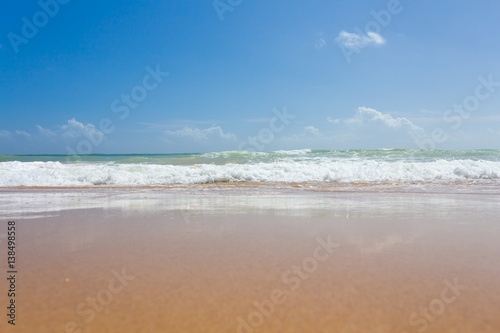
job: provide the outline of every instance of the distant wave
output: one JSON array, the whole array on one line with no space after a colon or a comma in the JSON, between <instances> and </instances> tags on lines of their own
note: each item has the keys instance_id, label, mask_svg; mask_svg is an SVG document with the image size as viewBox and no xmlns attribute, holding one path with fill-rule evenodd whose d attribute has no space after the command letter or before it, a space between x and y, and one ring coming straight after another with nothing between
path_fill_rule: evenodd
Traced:
<instances>
[{"instance_id":1,"label":"distant wave","mask_svg":"<svg viewBox=\"0 0 500 333\"><path fill-rule=\"evenodd\" d=\"M313 151L310 149L303 149L299 150L282 150L270 152L263 152L241 151L231 151L219 152L205 153L200 155L201 158L266 158L279 157L300 156L308 154Z\"/></svg>"}]
</instances>

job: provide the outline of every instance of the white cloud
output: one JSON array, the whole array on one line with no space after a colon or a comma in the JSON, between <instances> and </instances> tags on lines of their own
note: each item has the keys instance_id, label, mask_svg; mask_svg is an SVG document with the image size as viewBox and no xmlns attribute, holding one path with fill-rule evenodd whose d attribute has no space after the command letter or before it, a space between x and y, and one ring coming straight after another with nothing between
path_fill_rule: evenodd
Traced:
<instances>
[{"instance_id":1,"label":"white cloud","mask_svg":"<svg viewBox=\"0 0 500 333\"><path fill-rule=\"evenodd\" d=\"M319 136L320 134L319 130L313 126L306 126L304 129L305 133L314 136Z\"/></svg>"},{"instance_id":2,"label":"white cloud","mask_svg":"<svg viewBox=\"0 0 500 333\"><path fill-rule=\"evenodd\" d=\"M38 125L35 126L38 128L39 132L42 136L50 137L51 136L56 136L56 133L48 129L44 129L42 126Z\"/></svg>"},{"instance_id":3,"label":"white cloud","mask_svg":"<svg viewBox=\"0 0 500 333\"><path fill-rule=\"evenodd\" d=\"M327 122L334 124L339 124L341 120L339 119L334 119L328 116L327 118Z\"/></svg>"},{"instance_id":4,"label":"white cloud","mask_svg":"<svg viewBox=\"0 0 500 333\"><path fill-rule=\"evenodd\" d=\"M237 137L232 133L224 132L222 128L213 124L211 127L206 128L186 127L176 130L164 130L161 140L165 144L162 149L168 149L172 151L185 152L208 152L233 150L237 149L238 145Z\"/></svg>"},{"instance_id":5,"label":"white cloud","mask_svg":"<svg viewBox=\"0 0 500 333\"><path fill-rule=\"evenodd\" d=\"M287 136L278 137L276 141L276 149L299 149L303 148L322 149L351 149L355 148L368 149L377 149L383 147L405 147L412 148L416 147L415 138L425 138L427 134L425 130L406 118L380 112L374 109L366 107L359 107L352 117L342 119L327 117L325 121L336 126L317 127L314 125L303 127L301 131Z\"/></svg>"},{"instance_id":6,"label":"white cloud","mask_svg":"<svg viewBox=\"0 0 500 333\"><path fill-rule=\"evenodd\" d=\"M324 133L319 133L318 139L321 135L324 143L330 142L335 149L341 147L344 149L358 148L369 149L377 149L383 147L415 147L417 139L427 138L428 134L425 129L415 124L407 118L394 116L394 115L380 112L374 109L366 107L358 107L353 117L340 119L329 117L326 118L327 123L334 124L330 129L326 128Z\"/></svg>"},{"instance_id":7,"label":"white cloud","mask_svg":"<svg viewBox=\"0 0 500 333\"><path fill-rule=\"evenodd\" d=\"M167 136L181 138L190 138L196 141L201 141L213 139L221 139L229 141L236 141L236 136L231 133L224 133L221 127L213 125L209 128L205 129L193 128L185 127L179 130L173 131L168 130L164 131Z\"/></svg>"},{"instance_id":8,"label":"white cloud","mask_svg":"<svg viewBox=\"0 0 500 333\"><path fill-rule=\"evenodd\" d=\"M66 125L62 125L61 128L64 132L62 136L65 138L77 138L81 136L96 138L101 138L105 135L100 131L96 129L95 125L89 123L85 125L73 118L68 120Z\"/></svg>"},{"instance_id":9,"label":"white cloud","mask_svg":"<svg viewBox=\"0 0 500 333\"><path fill-rule=\"evenodd\" d=\"M365 123L368 121L381 123L385 126L391 128L402 128L407 127L414 132L423 133L426 131L424 129L414 124L409 120L403 117L397 117L395 118L389 114L384 114L374 109L365 107L358 107L355 116L346 120L345 119L345 123L350 124L356 123L360 124Z\"/></svg>"},{"instance_id":10,"label":"white cloud","mask_svg":"<svg viewBox=\"0 0 500 333\"><path fill-rule=\"evenodd\" d=\"M18 135L21 135L26 137L30 137L31 135L28 133L24 131L17 130L14 132Z\"/></svg>"},{"instance_id":11,"label":"white cloud","mask_svg":"<svg viewBox=\"0 0 500 333\"><path fill-rule=\"evenodd\" d=\"M373 32L369 32L365 35L359 35L355 33L351 33L344 31L341 31L336 39L337 42L347 48L351 48L360 49L369 46L377 46L384 45L386 42L384 38L380 34Z\"/></svg>"}]
</instances>

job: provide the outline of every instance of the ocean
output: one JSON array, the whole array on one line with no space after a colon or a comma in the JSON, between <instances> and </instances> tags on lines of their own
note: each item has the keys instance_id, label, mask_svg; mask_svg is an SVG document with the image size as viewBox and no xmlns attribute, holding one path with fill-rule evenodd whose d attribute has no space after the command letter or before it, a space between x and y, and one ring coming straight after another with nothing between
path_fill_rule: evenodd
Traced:
<instances>
[{"instance_id":1,"label":"ocean","mask_svg":"<svg viewBox=\"0 0 500 333\"><path fill-rule=\"evenodd\" d=\"M100 154L74 156L60 155L0 155L0 187L34 187L159 186L229 183L236 185L252 184L256 186L278 184L282 186L330 188L387 188L397 186L420 188L428 188L433 185L448 186L460 185L500 192L500 150L479 150L457 151L396 149L363 150L302 150L263 152L234 151L191 154L114 154L110 155Z\"/></svg>"}]
</instances>

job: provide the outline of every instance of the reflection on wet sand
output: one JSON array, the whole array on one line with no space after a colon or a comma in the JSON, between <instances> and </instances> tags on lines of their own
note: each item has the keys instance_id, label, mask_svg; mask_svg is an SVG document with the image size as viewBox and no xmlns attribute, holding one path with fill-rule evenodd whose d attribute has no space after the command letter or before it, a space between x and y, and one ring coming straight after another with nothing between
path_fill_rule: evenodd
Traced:
<instances>
[{"instance_id":1,"label":"reflection on wet sand","mask_svg":"<svg viewBox=\"0 0 500 333\"><path fill-rule=\"evenodd\" d=\"M228 192L198 191L184 195L175 192L142 190L62 191L47 192L25 191L0 195L0 215L18 214L19 240L23 247L19 265L23 275L19 298L19 323L14 329L6 327L5 332L278 332L496 332L500 329L498 311L500 304L500 273L496 264L500 258L499 230L497 219L498 198L494 196L477 196L356 193L351 194L255 192ZM449 287L456 282L462 288L458 297ZM22 203L28 207L16 213Z\"/></svg>"}]
</instances>

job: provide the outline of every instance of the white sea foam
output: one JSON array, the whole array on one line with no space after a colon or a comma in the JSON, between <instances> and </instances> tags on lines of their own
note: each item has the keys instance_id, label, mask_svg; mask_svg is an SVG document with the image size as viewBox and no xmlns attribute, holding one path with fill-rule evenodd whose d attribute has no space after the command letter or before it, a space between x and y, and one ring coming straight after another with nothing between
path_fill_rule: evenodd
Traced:
<instances>
[{"instance_id":1,"label":"white sea foam","mask_svg":"<svg viewBox=\"0 0 500 333\"><path fill-rule=\"evenodd\" d=\"M298 150L284 150L274 151L273 153L277 154L286 155L305 155L312 152L312 150L310 149L302 149Z\"/></svg>"},{"instance_id":2,"label":"white sea foam","mask_svg":"<svg viewBox=\"0 0 500 333\"><path fill-rule=\"evenodd\" d=\"M78 164L65 164L58 162L20 162L16 161L0 163L0 187L27 186L66 186L70 187L100 185L128 186L205 183L220 182L308 182L312 181L327 182L400 182L423 181L455 181L500 179L500 161L472 160L438 160L426 162L393 161L373 160L339 160L323 157L316 158L284 158L259 163L229 164L216 165L212 164L182 165L156 164L82 163Z\"/></svg>"}]
</instances>

